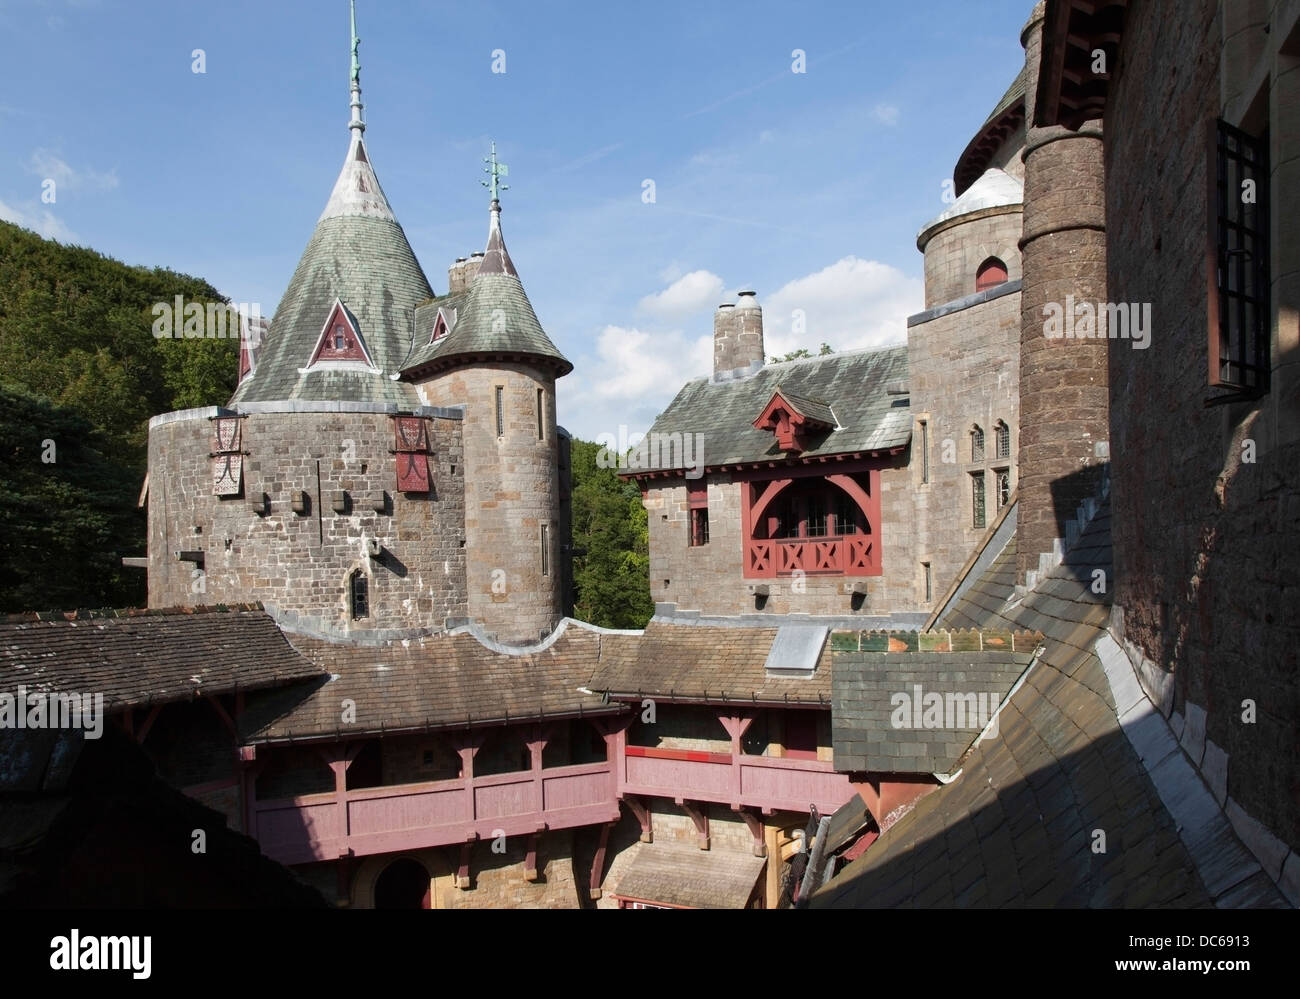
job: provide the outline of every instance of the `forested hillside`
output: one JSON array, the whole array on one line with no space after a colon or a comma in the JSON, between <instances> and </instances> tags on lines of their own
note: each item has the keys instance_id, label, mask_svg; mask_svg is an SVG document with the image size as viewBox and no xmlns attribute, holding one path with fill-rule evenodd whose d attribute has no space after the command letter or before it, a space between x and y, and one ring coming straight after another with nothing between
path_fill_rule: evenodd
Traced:
<instances>
[{"instance_id":1,"label":"forested hillside","mask_svg":"<svg viewBox=\"0 0 1300 999\"><path fill-rule=\"evenodd\" d=\"M167 410L224 403L235 388L238 339L160 339L153 336L154 303L225 301L207 281L163 269L134 268L88 249L62 245L0 221L0 528L3 534L0 611L144 604L144 571L121 569L120 558L145 554L144 515L135 505L145 474L148 418Z\"/></svg>"}]
</instances>

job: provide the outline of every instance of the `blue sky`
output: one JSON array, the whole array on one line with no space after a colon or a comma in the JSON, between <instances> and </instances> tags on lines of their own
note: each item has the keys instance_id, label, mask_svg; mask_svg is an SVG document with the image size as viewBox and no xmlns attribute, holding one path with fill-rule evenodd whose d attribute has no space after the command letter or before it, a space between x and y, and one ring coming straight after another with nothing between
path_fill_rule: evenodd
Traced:
<instances>
[{"instance_id":1,"label":"blue sky","mask_svg":"<svg viewBox=\"0 0 1300 999\"><path fill-rule=\"evenodd\" d=\"M709 373L712 310L740 288L753 287L766 311L768 355L825 341L840 350L903 340L905 316L922 308L922 259L915 246L916 231L945 207L940 196L957 156L1023 64L1018 38L1032 0L914 0L910 3L672 2L360 2L358 12L367 139L377 175L436 291L446 291L446 266L486 241L487 193L478 183L490 138L511 170L502 221L510 250L541 321L577 369L559 384L560 421L582 437L646 427L686 379ZM233 300L274 309L330 192L348 144L349 25L346 0L0 0L6 86L0 96L0 216L134 264L166 266L206 278ZM41 183L56 179L57 202L41 203ZM790 333L795 308L806 315L806 334ZM792 72L794 49L806 52L806 73ZM195 48L204 49L206 73L191 71ZM505 73L491 72L496 49L505 51ZM655 203L641 199L646 179L655 181Z\"/></svg>"}]
</instances>

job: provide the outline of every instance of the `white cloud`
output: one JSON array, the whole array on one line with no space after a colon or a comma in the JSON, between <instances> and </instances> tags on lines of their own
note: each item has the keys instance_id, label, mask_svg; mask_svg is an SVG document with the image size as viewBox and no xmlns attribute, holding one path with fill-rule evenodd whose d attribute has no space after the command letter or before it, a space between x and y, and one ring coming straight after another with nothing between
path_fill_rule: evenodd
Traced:
<instances>
[{"instance_id":1,"label":"white cloud","mask_svg":"<svg viewBox=\"0 0 1300 999\"><path fill-rule=\"evenodd\" d=\"M36 148L31 155L28 166L30 172L44 179L51 179L55 181L58 189L67 191L86 190L111 190L116 188L119 182L115 171L101 173L91 169L75 169L57 155L44 148Z\"/></svg>"},{"instance_id":2,"label":"white cloud","mask_svg":"<svg viewBox=\"0 0 1300 999\"><path fill-rule=\"evenodd\" d=\"M804 346L815 354L823 341L838 351L874 347L906 340L906 318L924 307L923 281L905 276L898 268L850 255L817 272L789 282L763 301L766 351L768 357L781 355ZM797 309L802 312L803 332L794 329Z\"/></svg>"},{"instance_id":3,"label":"white cloud","mask_svg":"<svg viewBox=\"0 0 1300 999\"><path fill-rule=\"evenodd\" d=\"M47 209L34 207L26 208L10 205L0 200L0 218L36 232L47 239L56 239L65 243L78 243L78 237L59 219Z\"/></svg>"},{"instance_id":4,"label":"white cloud","mask_svg":"<svg viewBox=\"0 0 1300 999\"><path fill-rule=\"evenodd\" d=\"M883 103L879 103L871 110L871 116L880 123L890 126L894 126L898 123L900 112L898 107L890 104Z\"/></svg>"},{"instance_id":5,"label":"white cloud","mask_svg":"<svg viewBox=\"0 0 1300 999\"><path fill-rule=\"evenodd\" d=\"M638 304L641 309L659 317L671 320L679 320L720 303L724 287L723 278L706 270L696 270L681 276L662 291L642 298Z\"/></svg>"},{"instance_id":6,"label":"white cloud","mask_svg":"<svg viewBox=\"0 0 1300 999\"><path fill-rule=\"evenodd\" d=\"M595 338L596 354L579 359L576 371L560 383L561 424L581 438L593 441L600 433L618 435L620 426L626 427L629 434L645 432L687 380L710 374L712 361L712 334L692 337L677 330L654 331L608 324Z\"/></svg>"}]
</instances>

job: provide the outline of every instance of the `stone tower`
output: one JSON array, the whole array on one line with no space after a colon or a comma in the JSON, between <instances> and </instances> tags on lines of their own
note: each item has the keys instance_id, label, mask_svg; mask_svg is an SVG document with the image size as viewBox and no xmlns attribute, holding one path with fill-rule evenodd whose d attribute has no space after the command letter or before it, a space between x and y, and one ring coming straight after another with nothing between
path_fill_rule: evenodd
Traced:
<instances>
[{"instance_id":1,"label":"stone tower","mask_svg":"<svg viewBox=\"0 0 1300 999\"><path fill-rule=\"evenodd\" d=\"M573 368L547 337L522 286L502 235L500 200L491 200L488 240L476 273L463 290L422 306L416 320L418 335L428 337L406 364L403 376L414 383L422 401L435 408L462 407L464 415L465 540L468 614L503 642L531 642L551 632L564 613L566 575L559 473L562 443L556 422L555 381Z\"/></svg>"},{"instance_id":2,"label":"stone tower","mask_svg":"<svg viewBox=\"0 0 1300 999\"><path fill-rule=\"evenodd\" d=\"M461 410L423 407L414 387L398 378L411 349L415 308L433 292L378 181L366 144L354 31L349 145L340 174L258 350L243 344L240 383L227 405L159 415L149 424L149 605L162 606L260 601L307 628L331 634L437 628L466 617Z\"/></svg>"},{"instance_id":3,"label":"stone tower","mask_svg":"<svg viewBox=\"0 0 1300 999\"><path fill-rule=\"evenodd\" d=\"M763 315L753 290L739 291L737 304L725 303L717 308L714 319L714 380L747 376L762 368L764 363L764 342Z\"/></svg>"},{"instance_id":4,"label":"stone tower","mask_svg":"<svg viewBox=\"0 0 1300 999\"><path fill-rule=\"evenodd\" d=\"M1084 499L1095 494L1100 484L1098 467L1109 457L1108 400L1108 343L1104 336L1093 338L1049 338L1044 335L1046 309L1090 302L1094 308L1107 299L1104 171L1101 119L1089 121L1076 130L1034 124L1045 4L1038 2L1020 37L1026 53L1026 142L1024 154L1024 228L1021 244L1023 275L1020 374L1018 581L1022 583L1065 533L1065 523Z\"/></svg>"}]
</instances>

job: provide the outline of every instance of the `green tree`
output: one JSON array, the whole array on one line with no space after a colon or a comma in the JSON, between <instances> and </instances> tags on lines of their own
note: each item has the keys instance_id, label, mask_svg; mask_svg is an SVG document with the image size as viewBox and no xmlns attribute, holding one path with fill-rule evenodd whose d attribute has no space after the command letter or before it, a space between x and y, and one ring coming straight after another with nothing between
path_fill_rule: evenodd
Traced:
<instances>
[{"instance_id":1,"label":"green tree","mask_svg":"<svg viewBox=\"0 0 1300 999\"><path fill-rule=\"evenodd\" d=\"M0 385L0 538L0 611L49 610L140 604L144 598L144 573L121 566L122 556L141 554L145 520L135 504L139 483L135 472L102 454L103 439L83 416L69 408L55 406L46 398Z\"/></svg>"},{"instance_id":2,"label":"green tree","mask_svg":"<svg viewBox=\"0 0 1300 999\"><path fill-rule=\"evenodd\" d=\"M145 553L145 519L134 506L147 469L147 419L159 412L227 402L237 380L238 330L221 339L163 339L153 336L154 304L226 302L207 281L159 268L132 267L85 248L66 246L0 221L0 388L4 393L0 495L6 499L3 522L7 573L0 585L0 604L10 610L138 603L143 601L143 573L120 567L120 556ZM55 440L58 459L52 466L41 463L32 441Z\"/></svg>"},{"instance_id":3,"label":"green tree","mask_svg":"<svg viewBox=\"0 0 1300 999\"><path fill-rule=\"evenodd\" d=\"M620 479L613 468L599 468L600 444L572 439L572 518L574 551L575 617L599 626L617 628L643 628L653 613L649 584L648 521L637 484Z\"/></svg>"}]
</instances>

